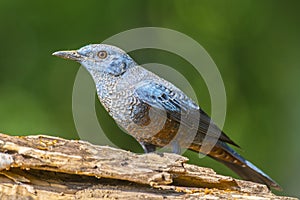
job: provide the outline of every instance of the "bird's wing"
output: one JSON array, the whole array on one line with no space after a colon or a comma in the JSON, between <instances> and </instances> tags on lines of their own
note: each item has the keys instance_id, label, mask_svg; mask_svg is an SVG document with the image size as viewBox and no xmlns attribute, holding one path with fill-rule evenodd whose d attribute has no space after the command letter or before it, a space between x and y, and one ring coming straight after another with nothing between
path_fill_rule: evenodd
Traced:
<instances>
[{"instance_id":1,"label":"bird's wing","mask_svg":"<svg viewBox=\"0 0 300 200\"><path fill-rule=\"evenodd\" d=\"M149 106L166 112L170 119L174 120L188 128L195 128L197 133L195 137L198 137L200 142L204 137L208 135L210 137L215 138L228 143L238 146L227 136L212 122L210 117L197 105L188 97L181 91L174 86L160 83L153 81L146 81L138 85L135 90L135 96L141 101L145 104ZM200 119L192 119L197 117ZM163 112L156 112L161 114ZM196 120L197 122L196 127L195 124Z\"/></svg>"}]
</instances>

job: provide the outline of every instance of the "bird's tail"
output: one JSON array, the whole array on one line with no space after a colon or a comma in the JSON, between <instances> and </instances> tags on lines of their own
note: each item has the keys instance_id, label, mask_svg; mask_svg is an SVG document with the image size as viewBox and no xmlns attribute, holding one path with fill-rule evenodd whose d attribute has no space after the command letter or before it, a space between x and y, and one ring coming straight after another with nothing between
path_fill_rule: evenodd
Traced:
<instances>
[{"instance_id":1,"label":"bird's tail","mask_svg":"<svg viewBox=\"0 0 300 200\"><path fill-rule=\"evenodd\" d=\"M225 143L223 142L218 142L212 149L208 154L209 156L218 161L222 163L228 167L236 173L242 178L245 180L247 180L267 185L269 188L273 188L277 190L281 190L281 187L273 180L266 174L250 162L245 159L236 152ZM192 148L192 150L197 150L194 148Z\"/></svg>"},{"instance_id":2,"label":"bird's tail","mask_svg":"<svg viewBox=\"0 0 300 200\"><path fill-rule=\"evenodd\" d=\"M228 167L236 173L242 178L245 180L253 181L254 182L261 183L266 185L270 188L273 188L277 190L282 190L280 186L273 180L267 175L250 162L246 160L246 165L244 166L242 166L231 163L224 161L218 160L222 163Z\"/></svg>"}]
</instances>

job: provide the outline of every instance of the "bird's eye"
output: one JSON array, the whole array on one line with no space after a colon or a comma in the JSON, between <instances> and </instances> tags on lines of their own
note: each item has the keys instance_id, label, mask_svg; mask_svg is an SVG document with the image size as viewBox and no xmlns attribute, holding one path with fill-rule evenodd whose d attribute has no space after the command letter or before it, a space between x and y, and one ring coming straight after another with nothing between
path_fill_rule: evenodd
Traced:
<instances>
[{"instance_id":1,"label":"bird's eye","mask_svg":"<svg viewBox=\"0 0 300 200\"><path fill-rule=\"evenodd\" d=\"M97 56L101 59L105 59L107 56L107 52L105 51L99 51L97 54Z\"/></svg>"}]
</instances>

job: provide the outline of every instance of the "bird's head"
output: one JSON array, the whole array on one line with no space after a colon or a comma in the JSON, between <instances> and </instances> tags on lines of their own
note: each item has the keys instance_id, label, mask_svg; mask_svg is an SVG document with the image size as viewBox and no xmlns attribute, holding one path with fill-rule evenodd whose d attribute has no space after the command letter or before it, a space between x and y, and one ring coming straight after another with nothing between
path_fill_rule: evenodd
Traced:
<instances>
[{"instance_id":1,"label":"bird's head","mask_svg":"<svg viewBox=\"0 0 300 200\"><path fill-rule=\"evenodd\" d=\"M106 73L115 76L119 76L125 73L128 68L135 65L134 61L126 52L119 48L114 46L103 44L91 44L81 48L77 50L63 51L58 51L52 54L62 58L76 61L83 65L90 72L94 71L102 73Z\"/></svg>"}]
</instances>

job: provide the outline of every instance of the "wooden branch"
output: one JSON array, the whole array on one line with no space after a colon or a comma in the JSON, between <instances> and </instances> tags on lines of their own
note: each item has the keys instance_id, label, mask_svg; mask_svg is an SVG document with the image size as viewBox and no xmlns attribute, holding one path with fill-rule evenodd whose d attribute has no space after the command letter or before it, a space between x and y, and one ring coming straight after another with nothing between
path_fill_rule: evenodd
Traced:
<instances>
[{"instance_id":1,"label":"wooden branch","mask_svg":"<svg viewBox=\"0 0 300 200\"><path fill-rule=\"evenodd\" d=\"M161 154L153 153L141 155L126 151L105 146L96 146L84 141L72 140L67 140L60 138L42 135L36 136L16 137L0 134L0 199L99 199L103 198L136 199L150 198L155 199L196 199L200 198L211 199L219 198L224 199L260 199L264 198L291 199L296 198L274 196L266 186L252 182L239 180L229 177L216 174L212 169L187 164L188 159L180 155L165 153Z\"/></svg>"}]
</instances>

